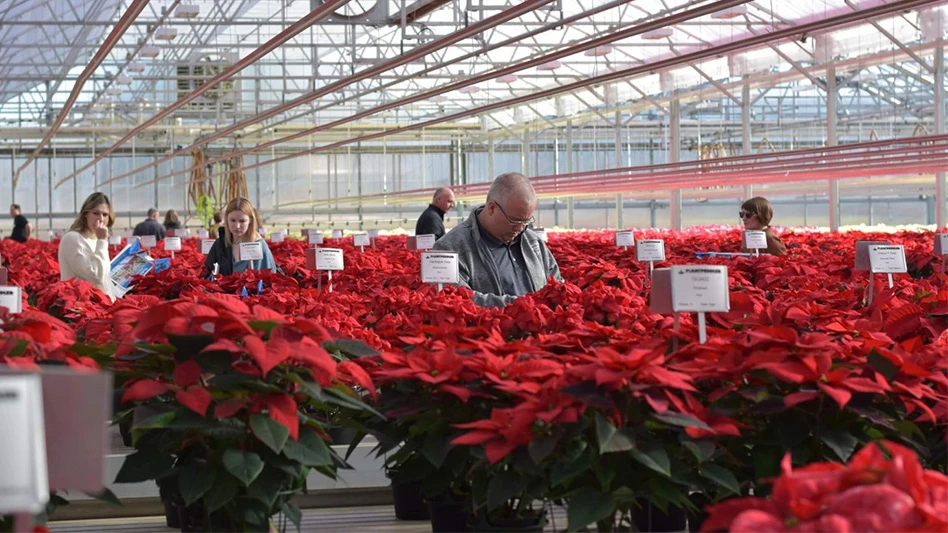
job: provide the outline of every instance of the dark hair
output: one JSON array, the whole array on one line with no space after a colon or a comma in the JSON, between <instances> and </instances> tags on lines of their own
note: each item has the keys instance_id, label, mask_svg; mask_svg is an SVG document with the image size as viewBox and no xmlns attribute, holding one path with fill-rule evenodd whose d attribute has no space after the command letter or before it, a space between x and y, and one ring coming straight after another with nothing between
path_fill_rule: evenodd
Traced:
<instances>
[{"instance_id":1,"label":"dark hair","mask_svg":"<svg viewBox=\"0 0 948 533\"><path fill-rule=\"evenodd\" d=\"M217 224L221 224L223 221L223 217L222 212L219 210L213 213L213 222Z\"/></svg>"},{"instance_id":2,"label":"dark hair","mask_svg":"<svg viewBox=\"0 0 948 533\"><path fill-rule=\"evenodd\" d=\"M18 211L22 209L21 208L19 204L13 203L15 204L11 204L11 208L18 210Z\"/></svg>"},{"instance_id":3,"label":"dark hair","mask_svg":"<svg viewBox=\"0 0 948 533\"><path fill-rule=\"evenodd\" d=\"M165 226L178 222L178 217L175 210L169 209L166 213L164 221Z\"/></svg>"},{"instance_id":4,"label":"dark hair","mask_svg":"<svg viewBox=\"0 0 948 533\"><path fill-rule=\"evenodd\" d=\"M747 200L742 204L741 209L756 216L763 226L769 226L773 216L773 211L771 203L766 198L760 197L755 197Z\"/></svg>"}]
</instances>

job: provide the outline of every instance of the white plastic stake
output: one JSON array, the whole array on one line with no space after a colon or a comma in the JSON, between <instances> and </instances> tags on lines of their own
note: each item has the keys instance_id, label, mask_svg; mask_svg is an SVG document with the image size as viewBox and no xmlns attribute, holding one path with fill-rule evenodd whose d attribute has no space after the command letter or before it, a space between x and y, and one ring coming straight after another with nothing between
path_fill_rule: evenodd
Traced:
<instances>
[{"instance_id":1,"label":"white plastic stake","mask_svg":"<svg viewBox=\"0 0 948 533\"><path fill-rule=\"evenodd\" d=\"M699 339L699 344L705 344L707 339L706 324L706 317L704 312L698 312Z\"/></svg>"},{"instance_id":2,"label":"white plastic stake","mask_svg":"<svg viewBox=\"0 0 948 533\"><path fill-rule=\"evenodd\" d=\"M437 291L440 292L441 292L443 288L443 284L442 283L438 283L437 286Z\"/></svg>"},{"instance_id":3,"label":"white plastic stake","mask_svg":"<svg viewBox=\"0 0 948 533\"><path fill-rule=\"evenodd\" d=\"M888 285L890 289L893 288L893 277L892 273L888 273L887 275L888 279Z\"/></svg>"},{"instance_id":4,"label":"white plastic stake","mask_svg":"<svg viewBox=\"0 0 948 533\"><path fill-rule=\"evenodd\" d=\"M332 294L333 288L333 282L332 284L333 276L333 271L329 270L331 271L328 271L328 292Z\"/></svg>"}]
</instances>

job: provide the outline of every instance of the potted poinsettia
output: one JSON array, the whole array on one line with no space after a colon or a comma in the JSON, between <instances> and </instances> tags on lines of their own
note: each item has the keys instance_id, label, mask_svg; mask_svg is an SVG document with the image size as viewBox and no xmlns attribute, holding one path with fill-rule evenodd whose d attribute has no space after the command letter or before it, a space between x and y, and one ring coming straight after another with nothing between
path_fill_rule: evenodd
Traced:
<instances>
[{"instance_id":1,"label":"potted poinsettia","mask_svg":"<svg viewBox=\"0 0 948 533\"><path fill-rule=\"evenodd\" d=\"M214 530L268 531L271 517L280 512L299 527L300 512L291 499L304 490L307 476L313 470L332 477L345 462L328 446L323 425L311 415L330 409L356 413L370 410L352 390L351 383L372 387L368 378L353 362L338 363L321 345L328 333L310 321L292 322L262 307L251 310L237 298L215 296L196 301L180 300L163 303L140 313L126 341L117 346L115 368L129 376L122 402L131 407L133 445L137 451L127 457L115 481L120 482L158 481L162 493L182 505L181 528L204 527Z\"/></svg>"}]
</instances>

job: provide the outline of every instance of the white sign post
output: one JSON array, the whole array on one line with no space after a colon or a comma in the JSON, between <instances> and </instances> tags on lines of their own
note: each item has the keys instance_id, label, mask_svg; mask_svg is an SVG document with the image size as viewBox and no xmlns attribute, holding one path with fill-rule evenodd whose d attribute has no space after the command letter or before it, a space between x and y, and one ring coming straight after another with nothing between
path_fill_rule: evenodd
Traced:
<instances>
[{"instance_id":1,"label":"white sign post","mask_svg":"<svg viewBox=\"0 0 948 533\"><path fill-rule=\"evenodd\" d=\"M181 237L166 237L163 242L165 251L171 251L171 258L174 259L175 255L175 251L180 251L182 248Z\"/></svg>"},{"instance_id":2,"label":"white sign post","mask_svg":"<svg viewBox=\"0 0 948 533\"><path fill-rule=\"evenodd\" d=\"M371 241L369 235L364 233L358 234L353 234L353 242L355 246L359 246L360 252L364 253L364 246L371 246Z\"/></svg>"},{"instance_id":3,"label":"white sign post","mask_svg":"<svg viewBox=\"0 0 948 533\"><path fill-rule=\"evenodd\" d=\"M868 246L870 265L870 277L868 295L868 302L871 303L873 299L873 278L875 273L886 273L888 278L888 284L889 288L893 288L893 273L907 273L907 267L903 245L894 245L884 244L882 245L872 245Z\"/></svg>"},{"instance_id":4,"label":"white sign post","mask_svg":"<svg viewBox=\"0 0 948 533\"><path fill-rule=\"evenodd\" d=\"M654 263L657 261L665 261L665 242L661 239L644 239L636 241L635 248L636 260L640 262L649 261L649 271L648 279L652 279L654 272Z\"/></svg>"},{"instance_id":5,"label":"white sign post","mask_svg":"<svg viewBox=\"0 0 948 533\"><path fill-rule=\"evenodd\" d=\"M40 374L10 374L0 376L0 418L3 422L4 437L0 440L0 483L0 514L15 514L17 523L13 531L31 531L30 516L44 511L49 498L49 491L42 388Z\"/></svg>"},{"instance_id":6,"label":"white sign post","mask_svg":"<svg viewBox=\"0 0 948 533\"><path fill-rule=\"evenodd\" d=\"M459 269L458 254L455 252L434 252L426 251L421 253L421 274L423 283L437 283L439 293L442 289L444 284L459 284Z\"/></svg>"},{"instance_id":7,"label":"white sign post","mask_svg":"<svg viewBox=\"0 0 948 533\"><path fill-rule=\"evenodd\" d=\"M379 235L379 230L377 229L369 229L368 231L368 235L371 242L371 247L374 249L376 246L376 241Z\"/></svg>"},{"instance_id":8,"label":"white sign post","mask_svg":"<svg viewBox=\"0 0 948 533\"><path fill-rule=\"evenodd\" d=\"M753 250L755 256L759 256L759 249L768 249L766 233L760 230L743 230L743 239L744 249Z\"/></svg>"},{"instance_id":9,"label":"white sign post","mask_svg":"<svg viewBox=\"0 0 948 533\"><path fill-rule=\"evenodd\" d=\"M631 230L621 230L615 232L615 243L617 247L621 247L627 250L631 246L635 246L634 232Z\"/></svg>"},{"instance_id":10,"label":"white sign post","mask_svg":"<svg viewBox=\"0 0 948 533\"><path fill-rule=\"evenodd\" d=\"M727 266L710 266L684 265L682 266L672 266L670 270L672 308L676 315L681 312L698 312L699 342L705 344L707 339L705 312L729 312L729 295Z\"/></svg>"},{"instance_id":11,"label":"white sign post","mask_svg":"<svg viewBox=\"0 0 948 533\"><path fill-rule=\"evenodd\" d=\"M328 293L332 292L333 271L340 271L344 269L344 255L342 249L332 248L317 248L315 251L315 265L317 271L327 271L328 277ZM321 280L322 278L320 274L318 277L318 290L322 289Z\"/></svg>"},{"instance_id":12,"label":"white sign post","mask_svg":"<svg viewBox=\"0 0 948 533\"><path fill-rule=\"evenodd\" d=\"M946 268L946 262L948 262L948 233L940 233L934 235L934 255L941 255L941 271L943 277L948 276L948 268Z\"/></svg>"},{"instance_id":13,"label":"white sign post","mask_svg":"<svg viewBox=\"0 0 948 533\"><path fill-rule=\"evenodd\" d=\"M156 236L152 235L146 235L144 236L139 236L140 241L143 248L152 248L157 246L157 241Z\"/></svg>"}]
</instances>

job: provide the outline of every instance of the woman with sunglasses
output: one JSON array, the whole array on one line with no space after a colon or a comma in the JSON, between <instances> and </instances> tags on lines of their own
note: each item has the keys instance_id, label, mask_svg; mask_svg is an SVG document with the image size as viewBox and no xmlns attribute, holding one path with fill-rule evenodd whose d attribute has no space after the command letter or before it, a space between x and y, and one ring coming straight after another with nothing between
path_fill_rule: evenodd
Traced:
<instances>
[{"instance_id":1,"label":"woman with sunglasses","mask_svg":"<svg viewBox=\"0 0 948 533\"><path fill-rule=\"evenodd\" d=\"M765 252L775 256L785 255L787 249L782 240L773 234L770 224L773 214L773 210L769 201L762 197L754 197L744 202L739 213L741 219L746 230L761 230L765 232L768 246ZM751 251L742 247L742 252L747 252Z\"/></svg>"}]
</instances>

